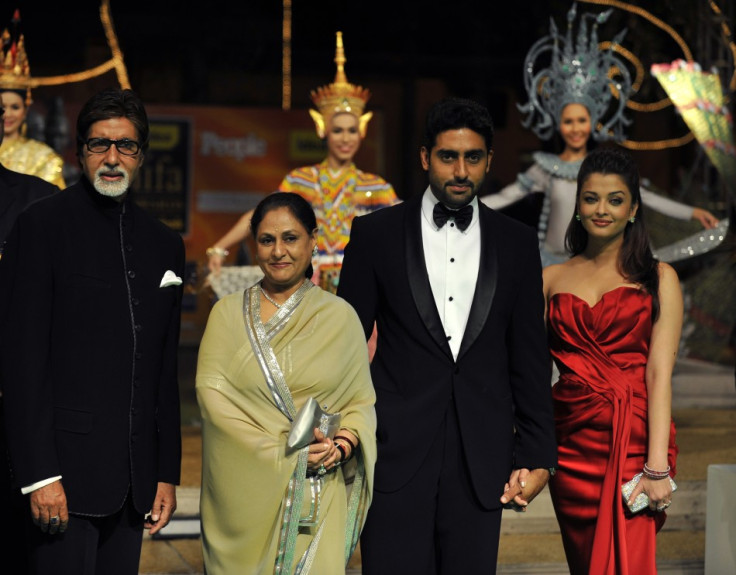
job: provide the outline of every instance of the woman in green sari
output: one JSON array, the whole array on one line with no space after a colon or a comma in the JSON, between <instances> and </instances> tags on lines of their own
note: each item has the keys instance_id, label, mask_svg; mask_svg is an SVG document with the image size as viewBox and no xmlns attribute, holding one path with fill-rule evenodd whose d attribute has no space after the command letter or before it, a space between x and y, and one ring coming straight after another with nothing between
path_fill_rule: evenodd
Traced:
<instances>
[{"instance_id":1,"label":"woman in green sari","mask_svg":"<svg viewBox=\"0 0 736 575\"><path fill-rule=\"evenodd\" d=\"M374 393L370 376L366 339L357 316L349 303L311 284L311 259L318 231L313 210L298 194L275 193L264 198L255 210L250 224L257 244L257 260L265 275L261 281L243 292L226 296L213 306L199 351L196 387L203 423L203 465L201 507L204 558L207 575L240 573L309 574L342 574L357 542L371 497L373 472L376 457ZM315 426L304 447L289 450L287 440L300 408L312 397L327 414L339 414L340 422L332 440L325 425Z\"/></svg>"}]
</instances>

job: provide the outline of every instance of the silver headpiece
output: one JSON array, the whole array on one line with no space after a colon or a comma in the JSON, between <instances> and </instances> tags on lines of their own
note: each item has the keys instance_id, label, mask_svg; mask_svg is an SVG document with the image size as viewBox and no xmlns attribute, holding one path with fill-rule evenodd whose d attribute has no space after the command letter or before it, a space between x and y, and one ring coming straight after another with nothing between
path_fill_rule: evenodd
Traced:
<instances>
[{"instance_id":1,"label":"silver headpiece","mask_svg":"<svg viewBox=\"0 0 736 575\"><path fill-rule=\"evenodd\" d=\"M580 21L576 42L573 42L573 22L576 16L576 3L567 14L568 27L565 37L559 34L553 19L550 24L550 34L542 38L531 47L525 59L524 81L529 101L523 105L517 105L518 109L528 115L522 123L525 128L531 128L540 139L549 139L557 128L563 108L570 103L579 103L587 108L591 117L592 135L597 141L611 139L618 141L624 140L623 127L631 122L623 115L631 90L631 78L623 60L613 51L613 46L621 41L626 33L625 29L615 36L609 49L603 50L599 47L597 27L609 18L611 9L597 15L583 14ZM540 56L551 51L551 61L549 66L535 72L535 64ZM603 122L614 96L618 103ZM594 21L588 38L588 20Z\"/></svg>"}]
</instances>

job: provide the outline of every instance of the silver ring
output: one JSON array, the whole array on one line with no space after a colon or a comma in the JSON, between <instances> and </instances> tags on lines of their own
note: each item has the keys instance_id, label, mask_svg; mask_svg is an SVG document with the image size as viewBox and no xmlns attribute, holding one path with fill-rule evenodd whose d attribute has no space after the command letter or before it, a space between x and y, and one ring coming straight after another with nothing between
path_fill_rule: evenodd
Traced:
<instances>
[{"instance_id":1,"label":"silver ring","mask_svg":"<svg viewBox=\"0 0 736 575\"><path fill-rule=\"evenodd\" d=\"M318 469L318 475L322 476L326 474L326 469L323 463Z\"/></svg>"},{"instance_id":2,"label":"silver ring","mask_svg":"<svg viewBox=\"0 0 736 575\"><path fill-rule=\"evenodd\" d=\"M50 518L50 524L53 525L57 525L59 522L60 518L59 516L55 516Z\"/></svg>"}]
</instances>

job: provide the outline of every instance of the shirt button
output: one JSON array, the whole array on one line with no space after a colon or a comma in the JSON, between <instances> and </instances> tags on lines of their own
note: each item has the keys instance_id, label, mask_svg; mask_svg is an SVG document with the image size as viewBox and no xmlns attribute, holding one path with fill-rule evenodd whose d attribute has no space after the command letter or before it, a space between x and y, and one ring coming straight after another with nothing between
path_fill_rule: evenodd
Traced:
<instances>
[{"instance_id":1,"label":"shirt button","mask_svg":"<svg viewBox=\"0 0 736 575\"><path fill-rule=\"evenodd\" d=\"M140 324L136 324L134 327L134 328L136 332L140 332L142 328Z\"/></svg>"},{"instance_id":2,"label":"shirt button","mask_svg":"<svg viewBox=\"0 0 736 575\"><path fill-rule=\"evenodd\" d=\"M132 298L132 300L131 301L134 306L138 306L140 302L138 298Z\"/></svg>"},{"instance_id":3,"label":"shirt button","mask_svg":"<svg viewBox=\"0 0 736 575\"><path fill-rule=\"evenodd\" d=\"M127 274L129 278L135 278L136 274L134 270L129 270Z\"/></svg>"},{"instance_id":4,"label":"shirt button","mask_svg":"<svg viewBox=\"0 0 736 575\"><path fill-rule=\"evenodd\" d=\"M133 250L133 248L131 244L127 244L126 243L125 248L127 252L132 252Z\"/></svg>"},{"instance_id":5,"label":"shirt button","mask_svg":"<svg viewBox=\"0 0 736 575\"><path fill-rule=\"evenodd\" d=\"M447 299L449 299L449 301L453 301L454 298L451 296Z\"/></svg>"},{"instance_id":6,"label":"shirt button","mask_svg":"<svg viewBox=\"0 0 736 575\"><path fill-rule=\"evenodd\" d=\"M452 338L452 336L447 336L447 341L450 341Z\"/></svg>"},{"instance_id":7,"label":"shirt button","mask_svg":"<svg viewBox=\"0 0 736 575\"><path fill-rule=\"evenodd\" d=\"M454 227L456 225L454 223L450 223L450 227Z\"/></svg>"},{"instance_id":8,"label":"shirt button","mask_svg":"<svg viewBox=\"0 0 736 575\"><path fill-rule=\"evenodd\" d=\"M450 258L450 262L453 263L454 263L455 259L456 258Z\"/></svg>"}]
</instances>

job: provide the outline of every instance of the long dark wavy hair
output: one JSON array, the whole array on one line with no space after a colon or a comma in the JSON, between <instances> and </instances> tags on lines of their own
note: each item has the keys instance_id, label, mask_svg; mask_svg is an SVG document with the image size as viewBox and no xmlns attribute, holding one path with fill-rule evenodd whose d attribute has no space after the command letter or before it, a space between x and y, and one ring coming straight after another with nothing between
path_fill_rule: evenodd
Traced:
<instances>
[{"instance_id":1,"label":"long dark wavy hair","mask_svg":"<svg viewBox=\"0 0 736 575\"><path fill-rule=\"evenodd\" d=\"M633 205L639 205L634 222L628 222L624 231L624 237L618 260L619 271L627 281L641 286L651 295L653 320L658 317L659 309L658 289L659 285L658 263L652 253L646 228L640 190L638 169L630 154L620 149L607 147L596 149L587 154L579 170L577 178L576 208L566 232L565 245L568 252L573 256L583 253L588 244L588 235L581 222L576 219L581 194L584 184L593 173L604 174L612 174L621 177L631 194Z\"/></svg>"},{"instance_id":2,"label":"long dark wavy hair","mask_svg":"<svg viewBox=\"0 0 736 575\"><path fill-rule=\"evenodd\" d=\"M257 238L258 229L263 219L268 212L281 208L287 208L291 213L304 227L308 234L312 234L317 227L316 217L312 207L305 199L297 194L288 192L274 192L261 200L254 210L251 218L250 225L251 231L253 238ZM305 273L305 277L311 278L314 272L312 264L310 263Z\"/></svg>"}]
</instances>

